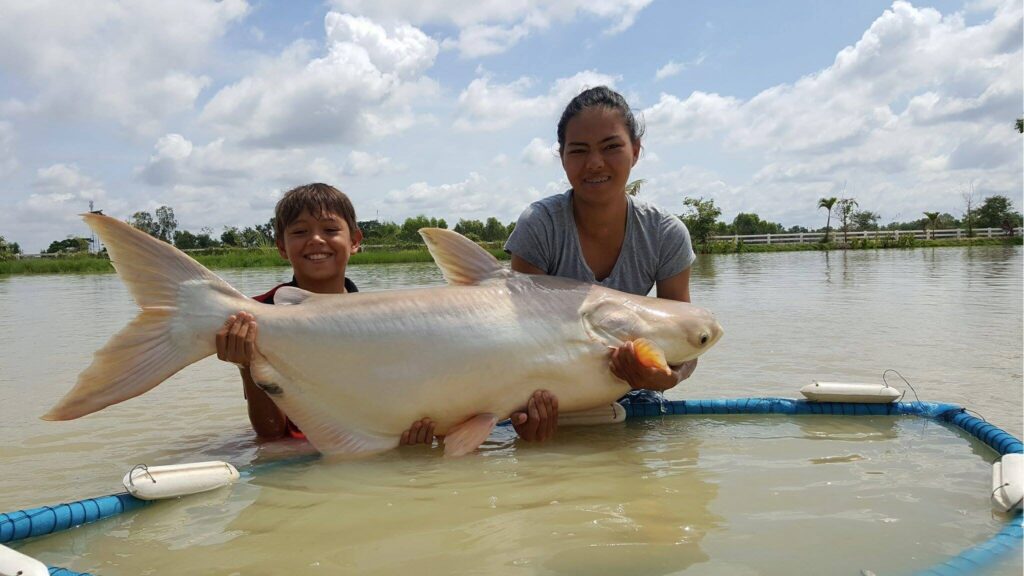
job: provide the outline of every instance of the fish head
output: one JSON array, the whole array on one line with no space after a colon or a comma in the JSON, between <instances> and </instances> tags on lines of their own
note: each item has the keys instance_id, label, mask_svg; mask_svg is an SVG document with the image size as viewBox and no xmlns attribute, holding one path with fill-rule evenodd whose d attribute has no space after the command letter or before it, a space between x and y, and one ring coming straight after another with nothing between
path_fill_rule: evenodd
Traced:
<instances>
[{"instance_id":1,"label":"fish head","mask_svg":"<svg viewBox=\"0 0 1024 576\"><path fill-rule=\"evenodd\" d=\"M616 347L628 341L646 340L654 344L664 355L666 363L673 369L685 362L696 358L711 348L723 335L723 329L709 310L687 303L672 300L635 296L610 291L588 301L581 309L581 319L585 329L590 336L608 346Z\"/></svg>"}]
</instances>

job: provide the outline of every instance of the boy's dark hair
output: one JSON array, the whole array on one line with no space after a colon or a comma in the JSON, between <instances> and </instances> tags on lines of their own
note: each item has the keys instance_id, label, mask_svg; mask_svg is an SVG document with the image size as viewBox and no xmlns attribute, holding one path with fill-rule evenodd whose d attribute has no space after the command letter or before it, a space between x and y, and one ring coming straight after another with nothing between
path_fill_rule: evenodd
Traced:
<instances>
[{"instance_id":1,"label":"boy's dark hair","mask_svg":"<svg viewBox=\"0 0 1024 576\"><path fill-rule=\"evenodd\" d=\"M279 240L283 239L284 229L298 218L304 210L308 210L316 219L327 213L332 213L344 218L349 228L350 234L354 234L359 230L353 205L345 194L332 186L321 183L313 183L300 186L286 192L276 205L274 226L275 230L275 237Z\"/></svg>"},{"instance_id":2,"label":"boy's dark hair","mask_svg":"<svg viewBox=\"0 0 1024 576\"><path fill-rule=\"evenodd\" d=\"M572 99L563 112L557 126L557 136L560 156L564 151L566 126L570 120L585 109L594 106L599 106L619 111L621 113L631 140L635 142L643 136L644 128L637 120L628 104L622 95L605 86L599 86L587 89Z\"/></svg>"}]
</instances>

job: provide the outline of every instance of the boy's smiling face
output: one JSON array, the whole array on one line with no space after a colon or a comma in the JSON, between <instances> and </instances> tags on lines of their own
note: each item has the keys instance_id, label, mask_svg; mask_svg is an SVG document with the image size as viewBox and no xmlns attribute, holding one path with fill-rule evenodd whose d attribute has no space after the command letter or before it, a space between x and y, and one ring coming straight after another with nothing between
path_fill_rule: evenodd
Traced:
<instances>
[{"instance_id":1,"label":"boy's smiling face","mask_svg":"<svg viewBox=\"0 0 1024 576\"><path fill-rule=\"evenodd\" d=\"M281 256L289 260L292 266L298 286L303 289L318 293L343 293L345 273L350 256L356 252L362 239L361 231L352 232L345 219L339 215L329 212L315 216L305 209L298 217L284 228L283 238L277 238L277 246Z\"/></svg>"}]
</instances>

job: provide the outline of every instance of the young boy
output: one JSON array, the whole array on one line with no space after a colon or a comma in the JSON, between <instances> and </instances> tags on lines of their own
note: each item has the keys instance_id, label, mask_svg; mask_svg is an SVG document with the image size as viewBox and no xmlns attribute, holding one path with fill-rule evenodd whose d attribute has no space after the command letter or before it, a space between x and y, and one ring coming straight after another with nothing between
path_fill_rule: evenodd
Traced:
<instances>
[{"instance_id":1,"label":"young boy","mask_svg":"<svg viewBox=\"0 0 1024 576\"><path fill-rule=\"evenodd\" d=\"M295 188L285 193L275 208L275 242L281 256L292 264L293 280L275 287L254 300L273 305L275 292L283 286L294 286L311 292L325 294L341 294L358 291L357 287L345 274L350 256L358 251L362 236L357 224L354 208L348 197L336 188L323 183L314 183ZM248 367L254 356L258 327L253 316L243 311L229 317L216 338L218 358L239 365L251 424L259 437L266 439L289 437L303 438L302 433L273 402L267 394L255 385ZM434 425L428 418L413 423L402 437L401 444L432 443Z\"/></svg>"}]
</instances>

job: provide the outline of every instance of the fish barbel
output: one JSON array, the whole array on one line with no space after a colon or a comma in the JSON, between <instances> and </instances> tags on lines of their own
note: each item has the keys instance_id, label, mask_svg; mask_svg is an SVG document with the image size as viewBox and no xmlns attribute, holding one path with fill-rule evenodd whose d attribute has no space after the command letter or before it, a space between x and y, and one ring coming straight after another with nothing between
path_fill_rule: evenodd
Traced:
<instances>
[{"instance_id":1,"label":"fish barbel","mask_svg":"<svg viewBox=\"0 0 1024 576\"><path fill-rule=\"evenodd\" d=\"M95 213L82 216L107 247L112 263L142 311L98 352L73 387L43 419L72 420L146 392L188 365L216 353L215 335L229 315L246 310L258 321L257 356L250 367L254 380L301 429L316 449L329 456L357 457L395 448L410 423L427 416L435 422L435 433L445 436L445 455L459 455L475 450L497 422L523 407L533 390L546 389L557 395L561 412L594 408L619 398L631 388L609 370L609 348L634 340L641 362L667 370L706 352L723 335L711 312L687 303L632 295L574 280L516 273L503 267L492 255L459 234L438 228L420 231L449 285L440 287L324 295L289 287L279 288L272 306L248 298L180 250L116 219Z\"/></svg>"}]
</instances>

